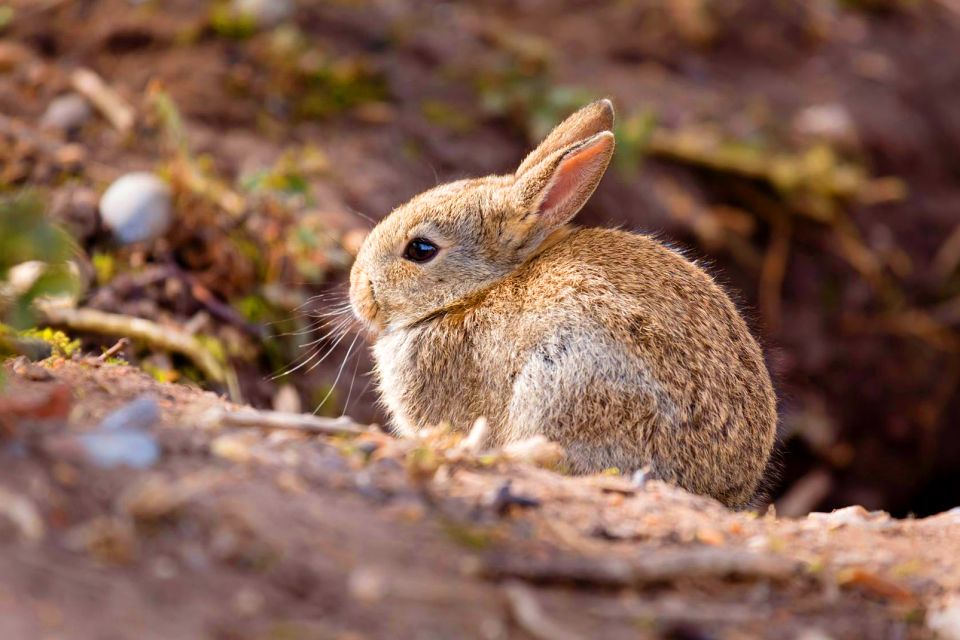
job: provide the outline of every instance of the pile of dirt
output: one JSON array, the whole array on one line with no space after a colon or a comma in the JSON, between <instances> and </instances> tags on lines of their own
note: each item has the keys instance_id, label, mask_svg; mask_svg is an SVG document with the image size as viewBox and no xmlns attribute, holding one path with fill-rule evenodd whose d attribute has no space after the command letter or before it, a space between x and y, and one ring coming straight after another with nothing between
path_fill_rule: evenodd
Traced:
<instances>
[{"instance_id":1,"label":"pile of dirt","mask_svg":"<svg viewBox=\"0 0 960 640\"><path fill-rule=\"evenodd\" d=\"M223 427L210 415L239 408L208 392L154 381L134 368L87 359L6 366L7 386L0 398L3 427L0 478L0 635L6 638L362 638L371 637L556 638L931 637L960 638L960 515L955 511L928 518L901 520L857 507L795 520L728 511L715 502L656 482L636 483L617 476L570 477L487 452L468 456L457 438L441 434L422 441L398 441L373 429L354 436L317 435L295 430ZM109 450L122 458L131 445L118 434L139 429L158 445L159 455L132 468L91 456L94 449L75 446L99 431L115 439Z\"/></svg>"}]
</instances>

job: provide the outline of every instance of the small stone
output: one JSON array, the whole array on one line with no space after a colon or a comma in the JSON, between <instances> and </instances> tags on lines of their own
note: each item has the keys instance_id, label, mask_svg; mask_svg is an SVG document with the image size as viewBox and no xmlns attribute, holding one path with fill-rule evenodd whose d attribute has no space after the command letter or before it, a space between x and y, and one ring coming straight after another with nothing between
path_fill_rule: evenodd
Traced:
<instances>
[{"instance_id":1,"label":"small stone","mask_svg":"<svg viewBox=\"0 0 960 640\"><path fill-rule=\"evenodd\" d=\"M150 467L159 459L160 449L154 437L146 430L159 420L160 415L159 406L151 396L142 396L108 415L94 430L72 438L79 444L87 459L95 465L106 468L121 466L142 469Z\"/></svg>"},{"instance_id":2,"label":"small stone","mask_svg":"<svg viewBox=\"0 0 960 640\"><path fill-rule=\"evenodd\" d=\"M537 435L530 438L510 443L504 446L502 450L506 458L512 461L529 463L539 467L550 468L557 466L563 459L566 453L560 444L551 441L541 435Z\"/></svg>"},{"instance_id":3,"label":"small stone","mask_svg":"<svg viewBox=\"0 0 960 640\"><path fill-rule=\"evenodd\" d=\"M233 0L232 9L234 14L252 19L258 27L270 28L288 20L292 17L295 9L294 3L290 0Z\"/></svg>"},{"instance_id":4,"label":"small stone","mask_svg":"<svg viewBox=\"0 0 960 640\"><path fill-rule=\"evenodd\" d=\"M273 398L273 407L274 411L289 413L300 413L302 409L302 405L300 396L295 387L289 384L284 384L279 387Z\"/></svg>"},{"instance_id":5,"label":"small stone","mask_svg":"<svg viewBox=\"0 0 960 640\"><path fill-rule=\"evenodd\" d=\"M927 613L926 622L928 628L944 640L960 640L960 596L954 596L949 598L940 606L930 608Z\"/></svg>"},{"instance_id":6,"label":"small stone","mask_svg":"<svg viewBox=\"0 0 960 640\"><path fill-rule=\"evenodd\" d=\"M153 575L160 580L170 580L174 578L178 575L179 571L177 564L170 558L166 556L160 556L153 561L151 569Z\"/></svg>"},{"instance_id":7,"label":"small stone","mask_svg":"<svg viewBox=\"0 0 960 640\"><path fill-rule=\"evenodd\" d=\"M641 468L634 472L631 477L631 484L637 488L643 488L646 484L650 477L649 469L645 468Z\"/></svg>"},{"instance_id":8,"label":"small stone","mask_svg":"<svg viewBox=\"0 0 960 640\"><path fill-rule=\"evenodd\" d=\"M107 431L124 429L135 430L147 430L160 420L160 408L155 399L149 395L143 395L107 415L98 426L98 429Z\"/></svg>"},{"instance_id":9,"label":"small stone","mask_svg":"<svg viewBox=\"0 0 960 640\"><path fill-rule=\"evenodd\" d=\"M371 567L361 567L352 571L348 580L348 590L351 596L360 601L370 603L381 600L387 595L388 587L382 571Z\"/></svg>"},{"instance_id":10,"label":"small stone","mask_svg":"<svg viewBox=\"0 0 960 640\"><path fill-rule=\"evenodd\" d=\"M141 469L152 466L159 457L159 446L150 434L124 430L109 433L103 432L86 434L79 436L79 440L84 447L88 457L97 466L107 468L122 466Z\"/></svg>"},{"instance_id":11,"label":"small stone","mask_svg":"<svg viewBox=\"0 0 960 640\"><path fill-rule=\"evenodd\" d=\"M0 488L0 515L13 523L24 540L32 542L39 542L45 536L45 526L38 510L31 500L24 496Z\"/></svg>"},{"instance_id":12,"label":"small stone","mask_svg":"<svg viewBox=\"0 0 960 640\"><path fill-rule=\"evenodd\" d=\"M720 546L724 544L725 538L722 532L716 529L708 528L704 528L697 531L696 536L697 541L703 544L711 546Z\"/></svg>"},{"instance_id":13,"label":"small stone","mask_svg":"<svg viewBox=\"0 0 960 640\"><path fill-rule=\"evenodd\" d=\"M12 368L16 374L28 380L35 381L47 381L54 380L55 376L47 369L31 362L24 356L20 356L14 362Z\"/></svg>"},{"instance_id":14,"label":"small stone","mask_svg":"<svg viewBox=\"0 0 960 640\"><path fill-rule=\"evenodd\" d=\"M890 516L886 512L880 511L868 511L862 506L855 505L835 510L829 513L815 512L809 514L806 519L827 524L831 528L837 528L846 525L861 525L867 523L877 524L886 522L890 520Z\"/></svg>"},{"instance_id":15,"label":"small stone","mask_svg":"<svg viewBox=\"0 0 960 640\"><path fill-rule=\"evenodd\" d=\"M822 141L848 148L854 148L858 142L858 137L855 123L851 115L844 105L832 103L826 104L812 105L802 110L795 118L793 122L793 130L799 137Z\"/></svg>"},{"instance_id":16,"label":"small stone","mask_svg":"<svg viewBox=\"0 0 960 640\"><path fill-rule=\"evenodd\" d=\"M171 193L168 185L152 173L138 172L124 175L109 186L100 201L100 213L104 223L121 243L127 244L152 241L163 235L168 229L172 221Z\"/></svg>"},{"instance_id":17,"label":"small stone","mask_svg":"<svg viewBox=\"0 0 960 640\"><path fill-rule=\"evenodd\" d=\"M264 596L252 588L248 587L244 587L235 594L233 600L233 607L237 614L244 617L253 617L262 611L265 604L265 600Z\"/></svg>"},{"instance_id":18,"label":"small stone","mask_svg":"<svg viewBox=\"0 0 960 640\"><path fill-rule=\"evenodd\" d=\"M252 457L250 449L250 445L245 437L235 434L227 434L218 437L211 442L210 449L212 454L218 457L237 463L246 463L250 461Z\"/></svg>"},{"instance_id":19,"label":"small stone","mask_svg":"<svg viewBox=\"0 0 960 640\"><path fill-rule=\"evenodd\" d=\"M52 99L40 120L40 126L44 128L53 129L68 133L75 132L84 126L90 119L93 113L91 106L82 95L71 93Z\"/></svg>"}]
</instances>

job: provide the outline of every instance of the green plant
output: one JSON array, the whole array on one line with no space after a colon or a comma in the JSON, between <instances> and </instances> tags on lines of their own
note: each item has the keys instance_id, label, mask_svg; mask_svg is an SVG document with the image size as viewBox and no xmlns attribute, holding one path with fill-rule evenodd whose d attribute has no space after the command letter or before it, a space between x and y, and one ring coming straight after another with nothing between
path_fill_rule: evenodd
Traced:
<instances>
[{"instance_id":1,"label":"green plant","mask_svg":"<svg viewBox=\"0 0 960 640\"><path fill-rule=\"evenodd\" d=\"M31 192L21 192L10 197L0 198L0 324L15 330L21 330L32 326L35 320L33 304L36 299L45 296L77 292L78 282L67 262L73 252L73 245L69 236L64 230L48 221L44 216L43 204L38 196ZM31 261L42 262L38 275L30 281L23 283L10 283L11 270L16 266Z\"/></svg>"}]
</instances>

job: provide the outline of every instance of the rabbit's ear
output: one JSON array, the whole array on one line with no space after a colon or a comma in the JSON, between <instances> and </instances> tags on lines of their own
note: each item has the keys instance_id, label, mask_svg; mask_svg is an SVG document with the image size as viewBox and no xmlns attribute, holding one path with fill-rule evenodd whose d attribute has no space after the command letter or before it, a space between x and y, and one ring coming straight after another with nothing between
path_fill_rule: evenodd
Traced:
<instances>
[{"instance_id":1,"label":"rabbit's ear","mask_svg":"<svg viewBox=\"0 0 960 640\"><path fill-rule=\"evenodd\" d=\"M614 135L609 131L604 131L555 153L517 179L514 186L521 208L524 226L531 223L537 227L551 229L566 223L581 209L597 187L612 157L614 149Z\"/></svg>"},{"instance_id":2,"label":"rabbit's ear","mask_svg":"<svg viewBox=\"0 0 960 640\"><path fill-rule=\"evenodd\" d=\"M614 122L614 112L612 102L608 99L601 99L590 104L573 114L553 129L543 142L526 157L520 165L515 173L518 178L541 162L550 155L577 142L584 140L604 131L612 130Z\"/></svg>"}]
</instances>

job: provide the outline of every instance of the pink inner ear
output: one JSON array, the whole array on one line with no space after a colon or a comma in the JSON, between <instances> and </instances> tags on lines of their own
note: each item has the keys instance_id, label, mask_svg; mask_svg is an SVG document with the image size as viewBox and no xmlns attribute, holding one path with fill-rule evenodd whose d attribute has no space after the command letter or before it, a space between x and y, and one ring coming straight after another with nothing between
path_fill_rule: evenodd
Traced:
<instances>
[{"instance_id":1,"label":"pink inner ear","mask_svg":"<svg viewBox=\"0 0 960 640\"><path fill-rule=\"evenodd\" d=\"M545 221L560 223L569 215L568 208L579 199L576 197L592 187L598 170L602 169L605 159L603 155L606 145L605 141L599 141L574 152L561 161L552 178L546 194L539 206L539 212Z\"/></svg>"}]
</instances>

